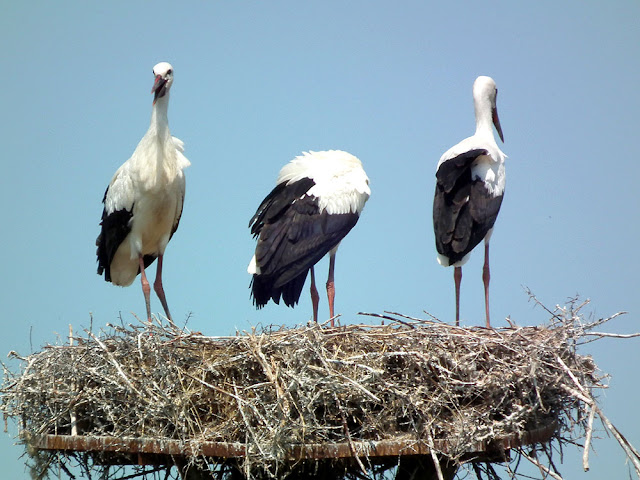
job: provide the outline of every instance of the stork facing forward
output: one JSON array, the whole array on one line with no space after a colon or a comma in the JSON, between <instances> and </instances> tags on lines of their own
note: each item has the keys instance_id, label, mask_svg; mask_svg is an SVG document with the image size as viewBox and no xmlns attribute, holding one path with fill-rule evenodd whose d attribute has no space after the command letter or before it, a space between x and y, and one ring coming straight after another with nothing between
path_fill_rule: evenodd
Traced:
<instances>
[{"instance_id":1,"label":"stork facing forward","mask_svg":"<svg viewBox=\"0 0 640 480\"><path fill-rule=\"evenodd\" d=\"M299 300L308 272L311 272L311 295L314 321L317 322L319 297L315 283L314 265L328 253L329 257L329 273L326 285L331 321L333 327L335 289L334 274L336 252L341 241L356 224L363 208L370 195L369 180L359 159L344 151L331 150L319 152L309 152L295 158L281 169L275 187L264 199L249 223L253 235L258 238L255 253L247 269L252 276L251 286L254 303L259 309L272 300L278 305L281 297L287 306L293 307Z\"/></svg>"},{"instance_id":2,"label":"stork facing forward","mask_svg":"<svg viewBox=\"0 0 640 480\"><path fill-rule=\"evenodd\" d=\"M454 276L456 303L456 326L460 318L460 286L462 275L462 267L475 247L484 239L485 257L482 277L484 282L486 325L490 328L489 301L489 283L490 279L489 256L489 242L503 198L505 185L505 154L498 148L493 132L493 125L504 143L503 135L496 107L497 88L493 78L481 76L474 81L473 92L476 122L476 131L474 135L465 139L445 152L439 160L436 173L436 185L433 209L433 219L438 261L443 266L454 266Z\"/></svg>"},{"instance_id":3,"label":"stork facing forward","mask_svg":"<svg viewBox=\"0 0 640 480\"><path fill-rule=\"evenodd\" d=\"M154 289L160 300L168 318L172 321L162 283L162 272L164 252L170 239L177 229L182 211L185 192L185 178L182 170L191 164L183 154L183 142L170 135L168 120L169 92L173 82L173 68L169 63L161 62L152 69L155 79L152 91L154 95L150 127L131 156L116 172L106 190L103 200L104 207L101 224L101 231L96 241L97 249L98 275L104 274L105 280L119 286L129 286L140 272L147 316L151 321L150 296L150 286L144 269L158 259Z\"/></svg>"}]
</instances>

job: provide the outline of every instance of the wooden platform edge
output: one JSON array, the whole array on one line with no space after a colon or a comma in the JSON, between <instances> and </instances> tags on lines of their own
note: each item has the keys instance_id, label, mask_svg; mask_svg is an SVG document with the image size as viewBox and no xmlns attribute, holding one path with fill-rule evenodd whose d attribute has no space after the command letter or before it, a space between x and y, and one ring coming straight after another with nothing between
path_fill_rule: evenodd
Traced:
<instances>
[{"instance_id":1,"label":"wooden platform edge","mask_svg":"<svg viewBox=\"0 0 640 480\"><path fill-rule=\"evenodd\" d=\"M172 456L200 456L220 458L240 458L251 454L242 443L202 441L184 442L172 439L140 438L121 438L105 436L35 434L24 430L20 435L22 440L34 449L73 452L96 452L140 455L141 454ZM347 458L355 456L386 457L421 455L428 455L432 452L426 441L417 439L386 439L377 441L359 441L339 443L294 445L285 453L284 460L289 461ZM550 441L557 429L555 422L547 426L519 434L510 435L475 444L463 454L466 459L493 456L521 446ZM434 450L443 454L451 453L450 442L437 438L433 443Z\"/></svg>"}]
</instances>

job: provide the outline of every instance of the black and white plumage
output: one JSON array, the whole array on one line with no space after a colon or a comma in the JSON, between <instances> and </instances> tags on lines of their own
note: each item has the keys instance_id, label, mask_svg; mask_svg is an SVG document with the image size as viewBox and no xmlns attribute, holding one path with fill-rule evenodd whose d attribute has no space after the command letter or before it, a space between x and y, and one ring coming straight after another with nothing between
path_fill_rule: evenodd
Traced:
<instances>
[{"instance_id":1,"label":"black and white plumage","mask_svg":"<svg viewBox=\"0 0 640 480\"><path fill-rule=\"evenodd\" d=\"M104 274L105 280L119 286L129 286L140 272L146 306L147 318L151 321L150 298L150 289L145 270L157 257L158 261L154 288L168 318L171 319L162 283L162 266L164 253L170 239L177 229L182 211L185 192L185 178L182 170L191 164L183 154L184 148L183 142L171 136L167 116L168 112L169 92L173 82L173 68L168 62L161 62L152 69L155 79L152 91L154 96L150 126L131 156L116 172L106 190L103 200L104 207L101 224L101 231L96 241L97 249L98 275Z\"/></svg>"},{"instance_id":2,"label":"black and white plumage","mask_svg":"<svg viewBox=\"0 0 640 480\"><path fill-rule=\"evenodd\" d=\"M489 303L489 242L503 198L505 185L505 162L506 156L498 147L493 134L494 125L502 141L504 140L496 106L497 88L493 78L481 76L474 81L473 89L476 123L476 131L474 135L465 139L445 152L440 159L436 173L436 185L433 209L433 219L436 245L439 263L444 266L454 266L454 278L456 294L456 324L459 324L459 303L462 266L467 261L472 250L483 240L485 245L485 261L483 269L483 279L485 294L486 325L490 328Z\"/></svg>"},{"instance_id":3,"label":"black and white plumage","mask_svg":"<svg viewBox=\"0 0 640 480\"><path fill-rule=\"evenodd\" d=\"M253 276L251 286L254 303L259 309L272 300L278 305L281 297L287 306L293 307L299 300L308 272L311 271L311 293L314 321L317 321L319 296L315 285L314 265L329 252L330 257L329 274L326 286L331 319L334 317L334 278L335 256L340 242L356 224L364 206L370 195L369 180L359 159L344 151L333 150L305 153L295 158L281 169L275 187L263 200L249 224L252 234L258 238L255 253L247 270Z\"/></svg>"}]
</instances>

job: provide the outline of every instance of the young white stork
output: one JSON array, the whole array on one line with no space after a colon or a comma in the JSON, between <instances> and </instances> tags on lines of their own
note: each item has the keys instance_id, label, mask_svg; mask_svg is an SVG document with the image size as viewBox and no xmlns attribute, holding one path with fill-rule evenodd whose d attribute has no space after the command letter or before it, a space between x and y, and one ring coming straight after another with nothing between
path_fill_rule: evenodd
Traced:
<instances>
[{"instance_id":1,"label":"young white stork","mask_svg":"<svg viewBox=\"0 0 640 480\"><path fill-rule=\"evenodd\" d=\"M266 196L249 222L252 234L258 238L255 252L247 271L253 275L251 285L253 300L257 308L263 307L271 298L277 305L281 297L287 306L293 307L299 300L308 272L312 272L310 289L313 309L313 318L317 323L319 296L315 284L314 265L329 252L329 272L326 286L331 322L333 327L335 289L334 282L335 256L340 242L356 224L363 208L370 195L369 180L359 159L344 151L333 150L329 151L303 153L281 169L274 189Z\"/></svg>"},{"instance_id":2,"label":"young white stork","mask_svg":"<svg viewBox=\"0 0 640 480\"><path fill-rule=\"evenodd\" d=\"M177 229L182 211L185 192L185 178L182 170L191 164L183 154L183 142L170 135L167 115L170 89L173 82L173 68L169 63L161 62L152 69L155 79L152 91L154 95L150 127L131 156L116 172L107 188L103 199L104 207L101 224L101 231L96 241L97 248L98 274L104 274L105 280L119 286L129 286L140 272L147 316L151 321L150 298L150 289L145 270L157 257L158 261L154 289L160 300L168 318L172 321L162 283L162 270L164 253L170 239Z\"/></svg>"},{"instance_id":3,"label":"young white stork","mask_svg":"<svg viewBox=\"0 0 640 480\"><path fill-rule=\"evenodd\" d=\"M462 266L468 259L471 251L484 239L485 257L482 277L484 282L486 325L490 328L489 301L489 242L503 198L505 185L505 154L498 148L493 132L493 125L504 143L503 135L496 107L497 88L493 78L481 76L474 81L473 92L476 122L476 131L474 135L465 139L445 152L439 161L436 173L436 185L433 209L433 219L438 261L443 266L454 266L454 276L456 303L456 325L459 324L460 285L462 276Z\"/></svg>"}]
</instances>

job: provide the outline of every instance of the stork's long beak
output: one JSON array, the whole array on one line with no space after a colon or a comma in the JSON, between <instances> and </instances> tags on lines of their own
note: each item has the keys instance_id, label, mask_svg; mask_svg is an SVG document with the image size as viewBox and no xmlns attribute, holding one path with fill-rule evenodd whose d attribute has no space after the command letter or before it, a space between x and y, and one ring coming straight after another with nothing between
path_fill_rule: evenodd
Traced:
<instances>
[{"instance_id":1,"label":"stork's long beak","mask_svg":"<svg viewBox=\"0 0 640 480\"><path fill-rule=\"evenodd\" d=\"M500 123L497 110L497 106L492 109L492 117L493 123L497 131L502 142L504 143L504 139L503 134Z\"/></svg>"},{"instance_id":2,"label":"stork's long beak","mask_svg":"<svg viewBox=\"0 0 640 480\"><path fill-rule=\"evenodd\" d=\"M154 93L154 97L153 104L155 104L158 98L160 98L164 96L166 92L166 85L167 81L161 75L157 75L154 84L150 93Z\"/></svg>"}]
</instances>

